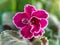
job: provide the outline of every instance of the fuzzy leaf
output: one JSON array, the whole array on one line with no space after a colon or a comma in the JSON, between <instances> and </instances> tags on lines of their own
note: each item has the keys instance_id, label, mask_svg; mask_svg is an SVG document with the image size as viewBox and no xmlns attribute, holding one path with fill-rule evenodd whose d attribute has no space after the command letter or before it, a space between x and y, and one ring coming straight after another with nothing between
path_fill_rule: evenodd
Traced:
<instances>
[{"instance_id":1,"label":"fuzzy leaf","mask_svg":"<svg viewBox=\"0 0 60 45\"><path fill-rule=\"evenodd\" d=\"M3 45L27 45L26 41L25 40L19 39L18 35L16 31L7 30L2 32L1 31L0 38L0 44Z\"/></svg>"}]
</instances>

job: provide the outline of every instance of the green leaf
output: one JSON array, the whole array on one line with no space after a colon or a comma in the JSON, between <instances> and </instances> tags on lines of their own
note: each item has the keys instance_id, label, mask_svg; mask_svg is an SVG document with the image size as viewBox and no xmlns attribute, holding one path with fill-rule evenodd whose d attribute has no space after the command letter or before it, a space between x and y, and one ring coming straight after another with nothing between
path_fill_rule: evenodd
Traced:
<instances>
[{"instance_id":1,"label":"green leaf","mask_svg":"<svg viewBox=\"0 0 60 45\"><path fill-rule=\"evenodd\" d=\"M49 45L59 45L56 40L50 39L49 40Z\"/></svg>"},{"instance_id":2,"label":"green leaf","mask_svg":"<svg viewBox=\"0 0 60 45\"><path fill-rule=\"evenodd\" d=\"M46 27L44 36L48 37L50 40L53 36L53 33L51 29L47 28Z\"/></svg>"}]
</instances>

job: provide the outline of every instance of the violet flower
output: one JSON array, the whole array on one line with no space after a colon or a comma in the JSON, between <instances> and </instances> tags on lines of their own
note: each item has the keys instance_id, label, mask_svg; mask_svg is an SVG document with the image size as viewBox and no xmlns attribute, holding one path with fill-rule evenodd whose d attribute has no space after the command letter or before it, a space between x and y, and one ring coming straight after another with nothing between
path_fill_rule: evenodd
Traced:
<instances>
[{"instance_id":1,"label":"violet flower","mask_svg":"<svg viewBox=\"0 0 60 45\"><path fill-rule=\"evenodd\" d=\"M27 4L26 6L25 4L24 11L25 12L17 12L13 18L13 22L17 28L21 29L21 33L24 38L26 38L30 39L37 36L43 36L44 32L44 29L47 27L48 23L48 19L47 21L48 17L48 13L44 10L39 10L35 9L35 7L29 4Z\"/></svg>"}]
</instances>

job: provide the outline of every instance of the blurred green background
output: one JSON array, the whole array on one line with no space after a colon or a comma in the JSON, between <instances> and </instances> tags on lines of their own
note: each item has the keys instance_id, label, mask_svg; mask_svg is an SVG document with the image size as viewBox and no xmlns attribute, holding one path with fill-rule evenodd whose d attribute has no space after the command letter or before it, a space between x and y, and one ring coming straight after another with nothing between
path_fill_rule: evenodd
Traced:
<instances>
[{"instance_id":1,"label":"blurred green background","mask_svg":"<svg viewBox=\"0 0 60 45\"><path fill-rule=\"evenodd\" d=\"M49 14L49 18L48 21L49 19L49 24L47 28L45 30L45 34L43 35L47 37L49 41L49 45L59 45L60 39L60 0L0 0L0 33L6 30L12 30L17 32L19 30L13 25L12 20L12 18L16 12L23 12L24 11L23 8L24 10L24 5L29 4L33 5L38 9L42 9L46 10ZM37 45L38 45L38 44L37 43Z\"/></svg>"}]
</instances>

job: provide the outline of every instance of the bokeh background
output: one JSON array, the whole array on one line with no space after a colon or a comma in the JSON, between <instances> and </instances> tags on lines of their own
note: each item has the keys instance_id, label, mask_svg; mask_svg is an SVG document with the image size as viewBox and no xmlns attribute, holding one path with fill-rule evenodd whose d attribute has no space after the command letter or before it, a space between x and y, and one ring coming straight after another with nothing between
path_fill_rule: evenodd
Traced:
<instances>
[{"instance_id":1,"label":"bokeh background","mask_svg":"<svg viewBox=\"0 0 60 45\"><path fill-rule=\"evenodd\" d=\"M34 38L27 42L26 39L24 39L22 40L21 34L20 36L18 35L19 29L18 29L14 26L12 22L12 18L16 12L23 12L24 11L23 8L24 10L24 5L29 4L33 5L38 9L42 9L46 10L49 14L49 18L48 21L49 19L49 24L47 28L46 27L44 36L47 37L48 41L49 44L46 45L60 45L59 42L60 44L60 0L0 0L0 44L3 45L25 45L23 44L28 45L40 45L40 40L36 39L34 39ZM7 36L7 34L8 34L8 35ZM13 40L12 41L12 39L13 39Z\"/></svg>"}]
</instances>

